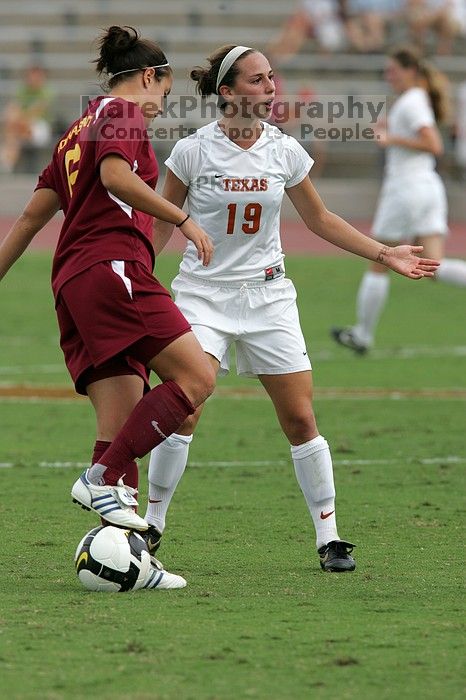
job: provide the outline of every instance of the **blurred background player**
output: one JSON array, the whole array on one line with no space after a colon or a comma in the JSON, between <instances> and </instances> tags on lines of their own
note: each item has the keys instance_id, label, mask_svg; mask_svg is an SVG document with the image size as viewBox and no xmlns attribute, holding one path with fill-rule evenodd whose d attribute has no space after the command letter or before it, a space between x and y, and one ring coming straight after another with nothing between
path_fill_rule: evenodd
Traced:
<instances>
[{"instance_id":1,"label":"blurred background player","mask_svg":"<svg viewBox=\"0 0 466 700\"><path fill-rule=\"evenodd\" d=\"M229 348L235 344L238 375L258 377L273 403L281 426L290 444L296 476L307 503L316 530L316 543L323 571L353 571L352 544L340 539L337 531L332 460L327 441L319 434L312 406L312 384L311 367L300 325L293 282L285 277L279 219L285 191L307 227L326 240L349 251L384 264L413 279L431 275L437 263L415 257L422 249L405 246L389 249L362 234L326 208L308 177L313 161L296 140L261 120L271 117L275 93L274 76L267 57L250 47L227 45L216 50L209 58L210 67L192 69L191 75L201 96L217 95L222 118L199 129L195 135L178 141L166 163L168 169L163 196L181 208L186 201L213 239L215 251L210 267L200 265L194 248L189 243L173 285L177 304L190 322L216 374L228 372ZM149 469L149 498L146 520L162 532L169 503L185 468L193 432L201 414L201 406L175 433L152 452ZM158 252L172 236L173 224L156 223L155 246Z\"/></svg>"},{"instance_id":2,"label":"blurred background player","mask_svg":"<svg viewBox=\"0 0 466 700\"><path fill-rule=\"evenodd\" d=\"M387 129L379 128L377 144L387 152L384 180L373 224L373 235L388 246L397 244L401 241L410 241L423 246L426 255L442 261L435 275L435 279L464 287L466 283L466 261L444 258L445 237L447 233L447 203L444 185L436 169L436 160L443 152L442 140L436 124L447 118L447 85L444 77L420 57L414 49L403 48L393 52L387 60L386 78L397 98L389 113ZM373 344L377 325L388 297L390 280L386 266L373 262L361 281L357 297L357 321L355 326L332 329L332 336L339 343L363 355Z\"/></svg>"}]
</instances>

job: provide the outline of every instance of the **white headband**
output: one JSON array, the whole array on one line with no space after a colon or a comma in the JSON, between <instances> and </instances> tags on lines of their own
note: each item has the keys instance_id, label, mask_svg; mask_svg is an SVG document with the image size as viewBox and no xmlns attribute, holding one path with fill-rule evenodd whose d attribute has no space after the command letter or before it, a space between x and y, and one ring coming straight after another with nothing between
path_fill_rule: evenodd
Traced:
<instances>
[{"instance_id":1,"label":"white headband","mask_svg":"<svg viewBox=\"0 0 466 700\"><path fill-rule=\"evenodd\" d=\"M153 66L141 67L130 69L123 70L116 73L110 74L110 75L112 79L116 76L124 73L136 71L141 70L145 70L151 68L158 69L156 68L168 67L170 63L166 63Z\"/></svg>"},{"instance_id":2,"label":"white headband","mask_svg":"<svg viewBox=\"0 0 466 700\"><path fill-rule=\"evenodd\" d=\"M222 61L217 78L216 85L216 92L218 95L218 90L222 80L225 76L232 66L241 55L247 51L251 50L251 47L240 46L236 46L228 52Z\"/></svg>"}]
</instances>

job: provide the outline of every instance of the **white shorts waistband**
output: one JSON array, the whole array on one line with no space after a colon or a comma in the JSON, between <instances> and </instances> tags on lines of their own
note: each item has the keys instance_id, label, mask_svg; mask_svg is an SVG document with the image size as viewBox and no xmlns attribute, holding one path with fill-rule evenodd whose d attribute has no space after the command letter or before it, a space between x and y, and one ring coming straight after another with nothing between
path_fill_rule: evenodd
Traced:
<instances>
[{"instance_id":1,"label":"white shorts waistband","mask_svg":"<svg viewBox=\"0 0 466 700\"><path fill-rule=\"evenodd\" d=\"M190 281L199 285L203 285L215 287L227 288L241 288L245 287L249 288L266 287L272 286L277 283L286 279L284 274L269 280L234 280L230 281L218 280L208 278L204 278L181 271L177 275L178 278Z\"/></svg>"}]
</instances>

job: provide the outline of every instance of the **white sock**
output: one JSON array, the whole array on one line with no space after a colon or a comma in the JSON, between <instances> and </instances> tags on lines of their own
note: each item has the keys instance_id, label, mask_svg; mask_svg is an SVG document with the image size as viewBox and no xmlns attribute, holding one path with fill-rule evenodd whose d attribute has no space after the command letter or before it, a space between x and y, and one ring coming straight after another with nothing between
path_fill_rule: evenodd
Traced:
<instances>
[{"instance_id":1,"label":"white sock","mask_svg":"<svg viewBox=\"0 0 466 700\"><path fill-rule=\"evenodd\" d=\"M150 460L148 472L149 487L148 504L145 519L148 523L153 525L162 533L165 527L165 522L167 511L176 488L185 470L188 458L190 444L194 436L172 434L167 439L152 450Z\"/></svg>"},{"instance_id":2,"label":"white sock","mask_svg":"<svg viewBox=\"0 0 466 700\"><path fill-rule=\"evenodd\" d=\"M352 330L357 341L369 346L373 344L375 331L377 325L389 293L390 277L388 273L378 273L367 271L364 275L361 281L358 292L356 305L357 311L357 323Z\"/></svg>"},{"instance_id":3,"label":"white sock","mask_svg":"<svg viewBox=\"0 0 466 700\"><path fill-rule=\"evenodd\" d=\"M459 259L443 259L435 275L438 280L462 287L466 286L466 261Z\"/></svg>"},{"instance_id":4,"label":"white sock","mask_svg":"<svg viewBox=\"0 0 466 700\"><path fill-rule=\"evenodd\" d=\"M291 452L297 479L306 501L313 521L316 533L316 543L317 549L331 541L340 539L337 531L335 511L335 493L332 461L328 443L321 435L299 446L291 446Z\"/></svg>"}]
</instances>

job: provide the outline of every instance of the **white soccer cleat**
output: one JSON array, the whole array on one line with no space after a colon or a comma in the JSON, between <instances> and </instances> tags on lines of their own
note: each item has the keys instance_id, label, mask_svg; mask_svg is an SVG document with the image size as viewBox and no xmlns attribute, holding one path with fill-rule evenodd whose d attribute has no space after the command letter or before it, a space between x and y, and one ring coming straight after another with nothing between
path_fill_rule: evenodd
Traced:
<instances>
[{"instance_id":1,"label":"white soccer cleat","mask_svg":"<svg viewBox=\"0 0 466 700\"><path fill-rule=\"evenodd\" d=\"M71 492L73 501L79 504L85 509L93 511L106 520L110 524L127 529L133 529L139 531L146 531L149 524L134 511L138 504L134 496L136 490L124 484L121 477L116 486L105 485L101 486L91 483L88 478L88 470L86 470L73 485Z\"/></svg>"},{"instance_id":2,"label":"white soccer cleat","mask_svg":"<svg viewBox=\"0 0 466 700\"><path fill-rule=\"evenodd\" d=\"M151 567L147 578L142 588L145 589L176 589L183 588L187 585L187 581L182 577L159 568L151 564ZM161 566L160 562L156 559L157 564ZM151 563L153 559L151 556Z\"/></svg>"}]
</instances>

